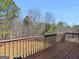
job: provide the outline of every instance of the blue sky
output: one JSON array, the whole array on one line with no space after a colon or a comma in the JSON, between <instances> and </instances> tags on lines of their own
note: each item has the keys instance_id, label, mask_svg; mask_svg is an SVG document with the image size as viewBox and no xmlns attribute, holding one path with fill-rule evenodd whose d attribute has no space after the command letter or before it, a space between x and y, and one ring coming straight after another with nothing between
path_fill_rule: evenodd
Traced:
<instances>
[{"instance_id":1,"label":"blue sky","mask_svg":"<svg viewBox=\"0 0 79 59\"><path fill-rule=\"evenodd\" d=\"M53 14L56 19L56 21L61 21L66 22L71 25L74 24L79 24L79 0L14 0L17 5L19 6L21 10L20 9L21 14L23 17L27 15L29 9L33 9L36 8L40 9L43 13L48 12L54 13Z\"/></svg>"}]
</instances>

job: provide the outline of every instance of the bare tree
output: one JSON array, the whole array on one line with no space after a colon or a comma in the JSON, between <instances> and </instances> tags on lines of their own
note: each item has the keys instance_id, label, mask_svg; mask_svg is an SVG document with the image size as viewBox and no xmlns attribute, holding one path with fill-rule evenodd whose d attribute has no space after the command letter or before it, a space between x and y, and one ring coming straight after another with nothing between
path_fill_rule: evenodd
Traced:
<instances>
[{"instance_id":1,"label":"bare tree","mask_svg":"<svg viewBox=\"0 0 79 59\"><path fill-rule=\"evenodd\" d=\"M30 9L28 13L28 16L25 17L23 22L24 24L24 32L28 34L29 35L37 35L42 34L43 30L44 31L43 27L44 29L44 26L42 22L41 15L41 13L39 9ZM26 27L26 28L25 29L25 27Z\"/></svg>"},{"instance_id":2,"label":"bare tree","mask_svg":"<svg viewBox=\"0 0 79 59\"><path fill-rule=\"evenodd\" d=\"M45 33L53 33L53 32L55 28L55 19L52 14L53 13L47 12L45 14Z\"/></svg>"}]
</instances>

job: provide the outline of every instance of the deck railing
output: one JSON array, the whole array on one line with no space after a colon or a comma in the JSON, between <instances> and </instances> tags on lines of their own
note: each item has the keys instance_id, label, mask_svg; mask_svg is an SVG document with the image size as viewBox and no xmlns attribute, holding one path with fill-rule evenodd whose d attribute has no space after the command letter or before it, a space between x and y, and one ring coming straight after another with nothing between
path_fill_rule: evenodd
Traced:
<instances>
[{"instance_id":1,"label":"deck railing","mask_svg":"<svg viewBox=\"0 0 79 59\"><path fill-rule=\"evenodd\" d=\"M61 34L48 34L46 35L32 36L24 38L20 38L7 40L1 40L0 43L0 58L11 59L44 59L45 58L46 59L45 57L47 57L47 59L49 59L50 59L51 55L51 54L47 52L47 54L46 51L48 51L51 47L52 45L54 47L56 43L62 41L60 42L68 41L77 43L79 47L79 33L63 33Z\"/></svg>"},{"instance_id":2,"label":"deck railing","mask_svg":"<svg viewBox=\"0 0 79 59\"><path fill-rule=\"evenodd\" d=\"M68 41L74 42L78 44L79 44L79 33L65 33L65 40Z\"/></svg>"},{"instance_id":3,"label":"deck railing","mask_svg":"<svg viewBox=\"0 0 79 59\"><path fill-rule=\"evenodd\" d=\"M32 55L44 50L45 49L55 44L56 42L56 36L58 35L54 34L49 34L51 35L47 35L33 36L24 38L20 38L7 40L1 40L0 43L0 57L5 57L9 59L22 59L27 58Z\"/></svg>"}]
</instances>

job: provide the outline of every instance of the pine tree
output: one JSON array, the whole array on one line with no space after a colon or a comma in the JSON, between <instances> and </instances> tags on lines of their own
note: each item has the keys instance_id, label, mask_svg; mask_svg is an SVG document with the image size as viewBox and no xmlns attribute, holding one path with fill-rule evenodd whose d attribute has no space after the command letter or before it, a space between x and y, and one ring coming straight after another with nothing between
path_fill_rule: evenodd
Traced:
<instances>
[{"instance_id":1,"label":"pine tree","mask_svg":"<svg viewBox=\"0 0 79 59\"><path fill-rule=\"evenodd\" d=\"M0 0L0 34L2 37L3 38L4 37L11 33L10 31L13 25L12 23L14 20L14 18L19 16L18 12L19 14L19 9L17 5L16 5L14 1L10 0ZM4 39L5 39L6 38L4 38Z\"/></svg>"}]
</instances>

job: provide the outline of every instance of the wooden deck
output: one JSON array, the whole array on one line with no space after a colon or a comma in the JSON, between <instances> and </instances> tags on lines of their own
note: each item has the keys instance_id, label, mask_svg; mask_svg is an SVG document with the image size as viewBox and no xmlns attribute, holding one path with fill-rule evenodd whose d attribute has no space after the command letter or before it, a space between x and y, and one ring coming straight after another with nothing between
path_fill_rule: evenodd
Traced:
<instances>
[{"instance_id":1,"label":"wooden deck","mask_svg":"<svg viewBox=\"0 0 79 59\"><path fill-rule=\"evenodd\" d=\"M65 33L60 35L58 34L54 34L48 35L42 36L44 35L40 36L37 36L26 38L17 39L13 40L8 40L0 41L0 56L1 58L0 59L4 58L2 57L7 57L9 59L79 59L79 44L76 43L79 43L79 34L75 33ZM75 41L70 41L73 39Z\"/></svg>"},{"instance_id":2,"label":"wooden deck","mask_svg":"<svg viewBox=\"0 0 79 59\"><path fill-rule=\"evenodd\" d=\"M60 42L55 45L51 47L50 47L47 49L37 53L36 55L33 55L26 59L79 59L79 48L77 44L76 43L68 42Z\"/></svg>"}]
</instances>

